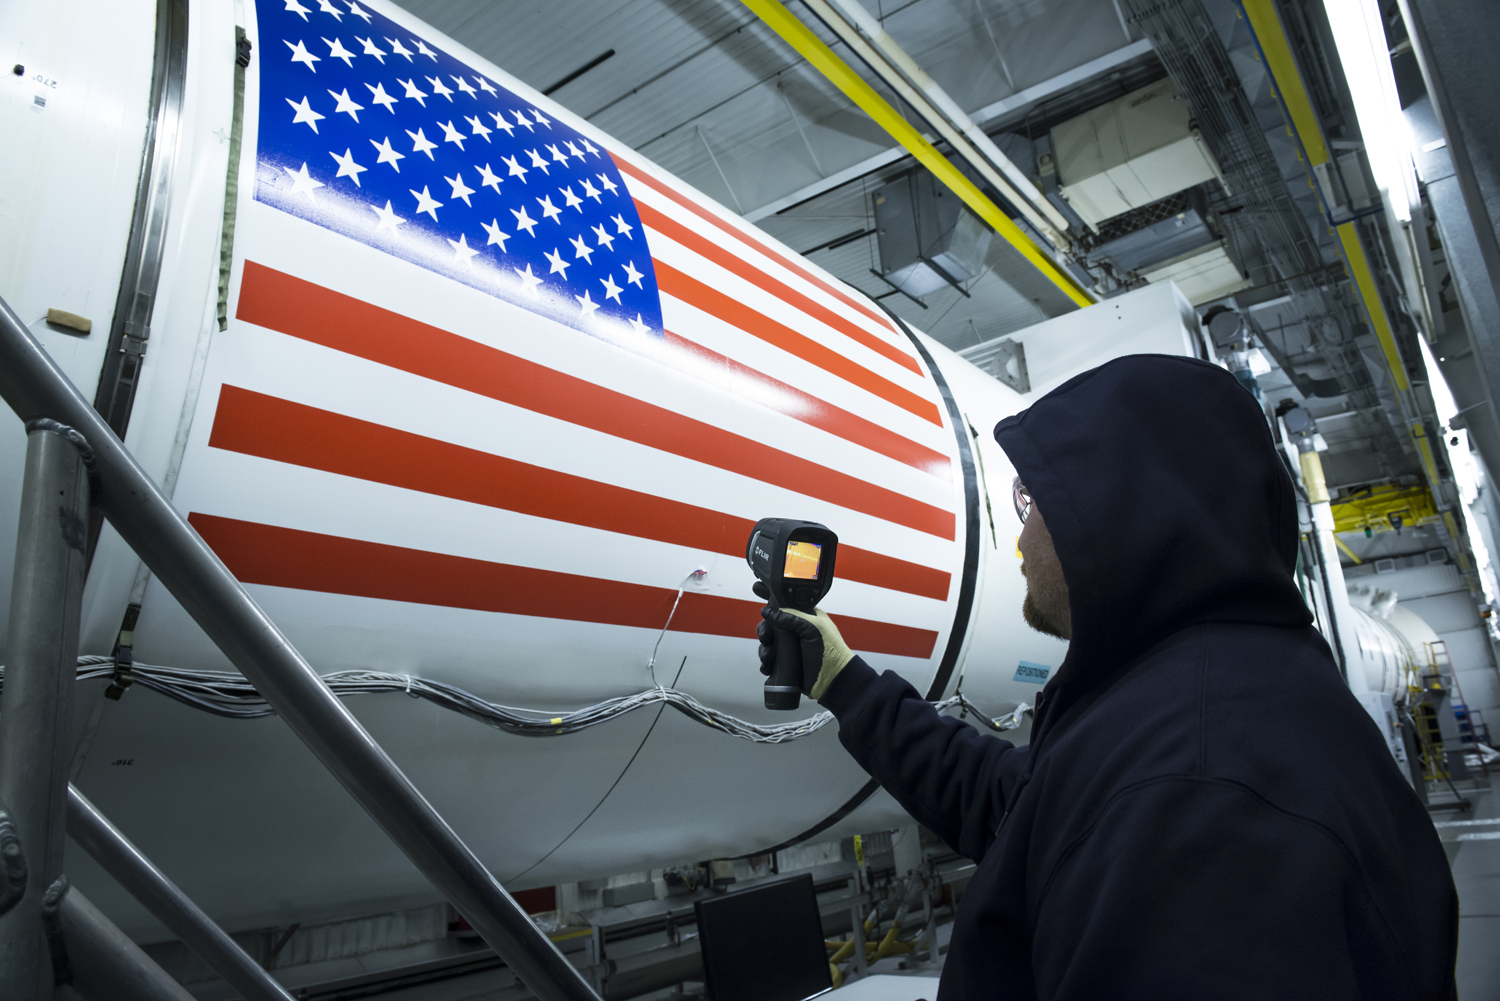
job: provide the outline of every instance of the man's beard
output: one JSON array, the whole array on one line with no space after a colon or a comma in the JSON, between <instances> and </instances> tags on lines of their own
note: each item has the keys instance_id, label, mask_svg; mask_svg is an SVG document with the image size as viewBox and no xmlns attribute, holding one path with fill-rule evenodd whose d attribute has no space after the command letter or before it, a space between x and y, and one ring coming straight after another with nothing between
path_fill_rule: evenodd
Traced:
<instances>
[{"instance_id":1,"label":"man's beard","mask_svg":"<svg viewBox=\"0 0 1500 1001\"><path fill-rule=\"evenodd\" d=\"M1023 601L1022 610L1024 619L1030 627L1042 633L1061 639L1068 638L1036 600L1029 588Z\"/></svg>"}]
</instances>

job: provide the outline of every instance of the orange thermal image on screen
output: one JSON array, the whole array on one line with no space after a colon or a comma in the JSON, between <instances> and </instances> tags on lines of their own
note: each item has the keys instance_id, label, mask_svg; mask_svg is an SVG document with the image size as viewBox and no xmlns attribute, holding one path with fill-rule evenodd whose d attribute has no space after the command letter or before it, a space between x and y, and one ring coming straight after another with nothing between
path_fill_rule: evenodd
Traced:
<instances>
[{"instance_id":1,"label":"orange thermal image on screen","mask_svg":"<svg viewBox=\"0 0 1500 1001\"><path fill-rule=\"evenodd\" d=\"M821 553L821 544L808 542L788 542L784 570L784 577L789 578L815 580L818 576Z\"/></svg>"}]
</instances>

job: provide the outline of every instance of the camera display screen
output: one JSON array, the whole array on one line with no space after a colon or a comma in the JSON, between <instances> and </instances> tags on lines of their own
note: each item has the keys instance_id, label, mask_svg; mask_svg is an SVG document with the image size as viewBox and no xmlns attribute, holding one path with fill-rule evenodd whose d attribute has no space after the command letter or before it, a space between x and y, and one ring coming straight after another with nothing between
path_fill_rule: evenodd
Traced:
<instances>
[{"instance_id":1,"label":"camera display screen","mask_svg":"<svg viewBox=\"0 0 1500 1001\"><path fill-rule=\"evenodd\" d=\"M784 577L790 579L816 580L819 574L822 544L802 541L788 542L784 570Z\"/></svg>"}]
</instances>

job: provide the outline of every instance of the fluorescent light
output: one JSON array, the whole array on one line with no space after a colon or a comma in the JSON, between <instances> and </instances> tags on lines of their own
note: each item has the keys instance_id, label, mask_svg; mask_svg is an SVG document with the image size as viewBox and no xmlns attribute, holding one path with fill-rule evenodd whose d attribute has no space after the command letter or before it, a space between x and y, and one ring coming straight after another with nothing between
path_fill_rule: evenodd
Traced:
<instances>
[{"instance_id":1,"label":"fluorescent light","mask_svg":"<svg viewBox=\"0 0 1500 1001\"><path fill-rule=\"evenodd\" d=\"M1391 208L1402 222L1408 222L1419 197L1411 152L1411 133L1400 105L1381 15L1375 0L1323 0L1356 112L1366 153L1376 183L1389 198Z\"/></svg>"}]
</instances>

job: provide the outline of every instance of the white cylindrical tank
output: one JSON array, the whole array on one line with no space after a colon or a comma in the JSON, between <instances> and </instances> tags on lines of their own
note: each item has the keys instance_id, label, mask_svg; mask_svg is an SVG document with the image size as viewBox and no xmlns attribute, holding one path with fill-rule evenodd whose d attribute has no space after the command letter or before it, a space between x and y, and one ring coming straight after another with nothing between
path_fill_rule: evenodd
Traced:
<instances>
[{"instance_id":1,"label":"white cylindrical tank","mask_svg":"<svg viewBox=\"0 0 1500 1001\"><path fill-rule=\"evenodd\" d=\"M1366 584L1350 583L1349 590L1359 648L1354 653L1365 674L1370 692L1388 693L1398 705L1406 700L1408 688L1429 663L1431 645L1440 641L1438 634L1417 614L1396 604L1399 595ZM1351 671L1355 662L1351 657Z\"/></svg>"},{"instance_id":2,"label":"white cylindrical tank","mask_svg":"<svg viewBox=\"0 0 1500 1001\"><path fill-rule=\"evenodd\" d=\"M507 705L568 710L664 684L752 722L786 722L762 708L753 634L759 608L742 552L753 521L771 515L822 521L840 534L839 578L824 603L857 652L936 698L962 691L997 714L1032 700L1064 646L1024 626L1010 502L1011 467L988 430L1066 373L1023 397L920 333L909 333L866 298L483 59L386 2L192 2L151 330L125 443L318 671L368 669L439 681ZM764 850L802 836L831 837L910 822L837 745L835 727L782 746L751 744L654 707L565 738L518 738L411 698L353 697L349 706L505 884L516 888ZM74 779L100 808L211 913L237 929L359 913L431 899L433 891L278 720L223 720L135 686L114 702L99 684L80 687ZM110 529L103 532L85 593L84 653L110 654L129 606L139 605L132 652L139 663L224 671L228 662ZM1099 307L1107 339L1068 338L1076 369L1135 351L1190 353L1175 291L1166 289L1166 334L1118 321L1154 289ZM118 97L138 124L157 112L139 81L149 74L153 41L142 31L117 36L81 2L68 9L68 45L116 52L138 87ZM67 870L126 929L149 937L154 923L79 853ZM0 522L15 523L23 438L17 422L0 422ZM234 131L236 17L254 47L245 79L237 198L223 197ZM105 355L100 339L74 341L37 323L48 351L74 350L67 372L91 396ZM54 304L55 289L11 267L0 292L27 318ZM79 296L112 302L127 248L118 240ZM75 242L44 216L6 261ZM118 190L101 185L54 212L118 214ZM44 122L48 144L91 127L82 110ZM122 130L113 155L138 165L142 138ZM96 5L150 20L152 3ZM103 87L82 64L71 87ZM220 328L220 253L228 264Z\"/></svg>"}]
</instances>

